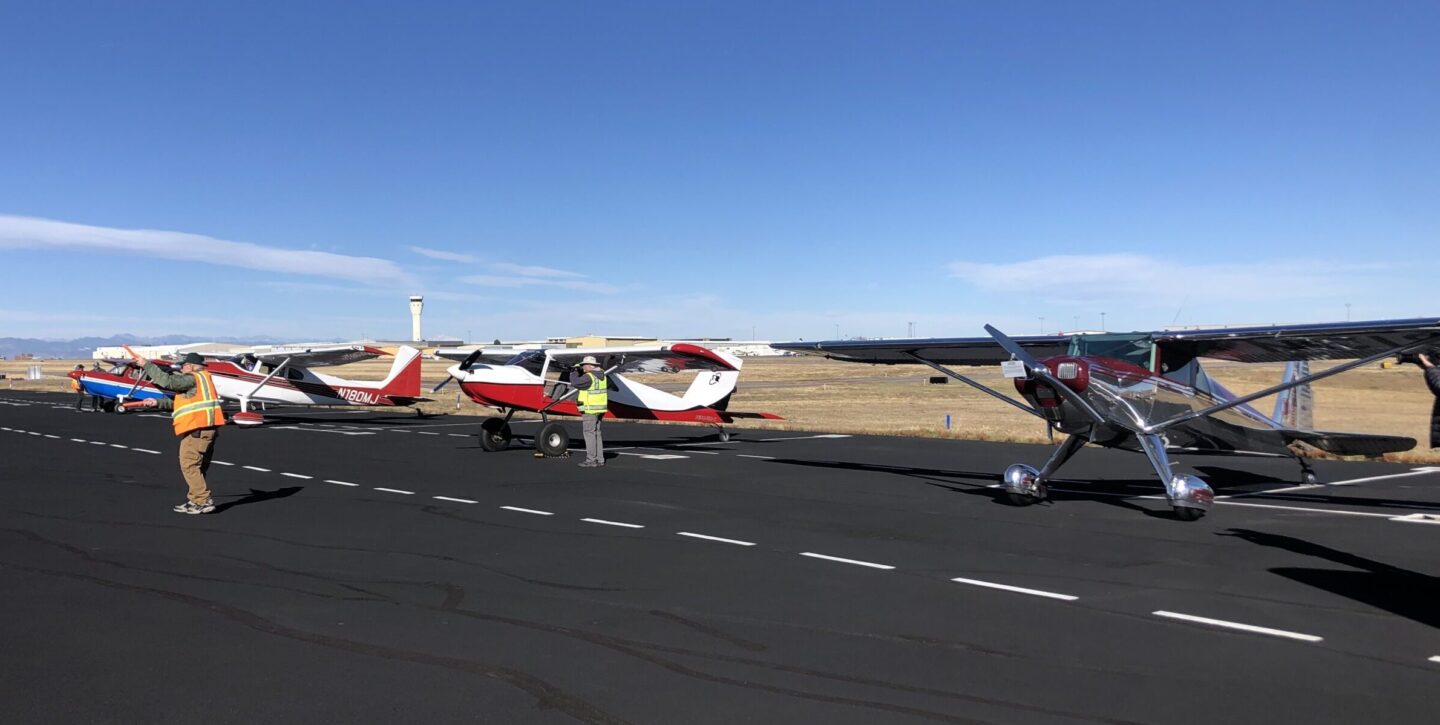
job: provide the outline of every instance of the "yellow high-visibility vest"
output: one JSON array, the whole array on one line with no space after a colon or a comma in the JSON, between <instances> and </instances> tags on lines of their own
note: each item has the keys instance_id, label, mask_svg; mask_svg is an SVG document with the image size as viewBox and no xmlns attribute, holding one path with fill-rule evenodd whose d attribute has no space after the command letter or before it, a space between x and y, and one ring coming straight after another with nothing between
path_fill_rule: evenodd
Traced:
<instances>
[{"instance_id":1,"label":"yellow high-visibility vest","mask_svg":"<svg viewBox=\"0 0 1440 725\"><path fill-rule=\"evenodd\" d=\"M172 421L175 434L181 436L199 429L224 425L225 421L221 407L221 401L210 374L204 370L193 373L196 385L189 391L175 395Z\"/></svg>"},{"instance_id":2,"label":"yellow high-visibility vest","mask_svg":"<svg viewBox=\"0 0 1440 725\"><path fill-rule=\"evenodd\" d=\"M586 373L591 379L591 383L587 388L581 389L578 395L578 408L582 414L602 414L607 412L608 406L607 380L605 376L592 373Z\"/></svg>"}]
</instances>

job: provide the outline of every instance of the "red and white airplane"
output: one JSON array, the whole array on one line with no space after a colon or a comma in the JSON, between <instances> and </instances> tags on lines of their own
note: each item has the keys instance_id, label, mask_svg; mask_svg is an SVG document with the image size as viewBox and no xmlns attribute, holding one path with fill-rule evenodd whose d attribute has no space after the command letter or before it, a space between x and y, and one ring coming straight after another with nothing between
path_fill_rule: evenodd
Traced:
<instances>
[{"instance_id":1,"label":"red and white airplane","mask_svg":"<svg viewBox=\"0 0 1440 725\"><path fill-rule=\"evenodd\" d=\"M309 406L408 406L425 400L420 391L421 351L405 345L398 349L388 375L381 381L356 381L318 373L309 368L354 363L387 354L384 350L366 345L336 345L319 347L274 347L245 351L226 358L207 362L206 367L215 382L217 391L224 400L239 402L241 411L231 416L232 422L241 425L258 425L264 422L262 414L252 410L252 406L270 404Z\"/></svg>"},{"instance_id":2,"label":"red and white airplane","mask_svg":"<svg viewBox=\"0 0 1440 725\"><path fill-rule=\"evenodd\" d=\"M724 425L740 418L781 419L774 414L732 412L727 410L743 364L739 358L692 344L679 343L647 346L526 350L502 364L486 363L487 349L471 351L460 363L447 369L452 377L433 390L437 391L453 379L474 402L502 410L504 418L489 418L482 424L481 445L487 452L505 449L513 438L509 422L516 411L540 412L544 423L535 440L536 450L547 456L564 455L570 438L561 424L549 420L549 416L579 416L574 398L579 391L568 384L569 376L584 356L595 356L608 377L608 419L675 421L708 424L717 427L721 440L730 439ZM693 372L697 373L683 395L677 396L625 377L629 374ZM455 360L461 351L441 350L438 354Z\"/></svg>"}]
</instances>

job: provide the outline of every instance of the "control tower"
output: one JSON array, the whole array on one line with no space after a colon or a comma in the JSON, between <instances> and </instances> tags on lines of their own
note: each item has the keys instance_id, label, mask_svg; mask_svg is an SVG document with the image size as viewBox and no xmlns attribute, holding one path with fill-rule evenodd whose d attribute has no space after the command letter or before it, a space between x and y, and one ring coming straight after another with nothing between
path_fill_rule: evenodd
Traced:
<instances>
[{"instance_id":1,"label":"control tower","mask_svg":"<svg viewBox=\"0 0 1440 725\"><path fill-rule=\"evenodd\" d=\"M423 297L418 295L409 297L409 306L412 318L412 342L418 342L422 341L421 328L421 316L423 308Z\"/></svg>"}]
</instances>

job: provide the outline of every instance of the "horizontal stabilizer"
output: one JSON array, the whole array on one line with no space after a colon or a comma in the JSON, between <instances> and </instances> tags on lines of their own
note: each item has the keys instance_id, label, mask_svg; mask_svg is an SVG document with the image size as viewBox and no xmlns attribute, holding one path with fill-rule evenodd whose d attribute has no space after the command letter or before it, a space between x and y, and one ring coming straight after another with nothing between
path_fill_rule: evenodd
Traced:
<instances>
[{"instance_id":1,"label":"horizontal stabilizer","mask_svg":"<svg viewBox=\"0 0 1440 725\"><path fill-rule=\"evenodd\" d=\"M718 415L728 423L732 422L736 419L754 419L777 420L784 420L784 418L773 413L755 412L746 412L718 411Z\"/></svg>"},{"instance_id":2,"label":"horizontal stabilizer","mask_svg":"<svg viewBox=\"0 0 1440 725\"><path fill-rule=\"evenodd\" d=\"M1284 430L1280 431L1292 442L1299 441L1329 453L1337 455L1346 455L1377 456L1387 453L1407 451L1413 449L1417 443L1415 439L1407 437L1357 433L1344 433L1317 431Z\"/></svg>"}]
</instances>

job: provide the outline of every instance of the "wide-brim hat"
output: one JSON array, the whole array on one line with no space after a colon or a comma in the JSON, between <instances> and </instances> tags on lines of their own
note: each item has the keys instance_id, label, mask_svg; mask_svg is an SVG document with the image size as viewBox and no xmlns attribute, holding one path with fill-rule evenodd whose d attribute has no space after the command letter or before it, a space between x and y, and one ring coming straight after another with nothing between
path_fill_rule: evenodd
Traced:
<instances>
[{"instance_id":1,"label":"wide-brim hat","mask_svg":"<svg viewBox=\"0 0 1440 725\"><path fill-rule=\"evenodd\" d=\"M586 356L578 363L582 366L587 365L594 365L598 367L599 363L597 359L593 356Z\"/></svg>"}]
</instances>

